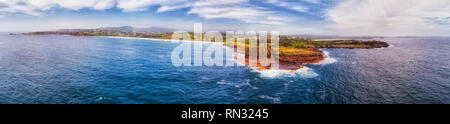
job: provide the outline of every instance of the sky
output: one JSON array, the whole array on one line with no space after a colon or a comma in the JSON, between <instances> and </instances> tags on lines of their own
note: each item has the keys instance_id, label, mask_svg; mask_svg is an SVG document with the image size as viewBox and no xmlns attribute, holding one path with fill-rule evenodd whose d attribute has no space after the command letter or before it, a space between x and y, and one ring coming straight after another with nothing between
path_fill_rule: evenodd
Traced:
<instances>
[{"instance_id":1,"label":"sky","mask_svg":"<svg viewBox=\"0 0 450 124\"><path fill-rule=\"evenodd\" d=\"M149 27L163 27L189 31L193 30L194 23L202 23L205 31L214 30L225 31L232 30L255 31L279 31L284 34L329 35L356 36L450 36L450 0L0 0L0 32L19 32L42 31L61 29L83 29L120 26Z\"/></svg>"}]
</instances>

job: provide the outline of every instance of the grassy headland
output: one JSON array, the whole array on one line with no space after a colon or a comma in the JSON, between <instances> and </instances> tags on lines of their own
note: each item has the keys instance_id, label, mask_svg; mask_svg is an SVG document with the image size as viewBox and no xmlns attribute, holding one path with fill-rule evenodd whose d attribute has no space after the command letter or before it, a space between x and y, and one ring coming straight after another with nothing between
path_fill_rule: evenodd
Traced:
<instances>
[{"instance_id":1,"label":"grassy headland","mask_svg":"<svg viewBox=\"0 0 450 124\"><path fill-rule=\"evenodd\" d=\"M280 48L275 50L279 51L280 69L285 70L296 70L303 67L302 65L307 64L314 64L319 63L324 60L326 56L319 48L335 48L358 49L366 49L388 47L389 45L388 43L380 41L347 40L325 41L315 41L310 39L304 38L295 38L291 37L281 36L279 44ZM172 33L158 32L145 32L127 31L115 30L93 29L76 29L74 30L64 30L44 32L35 32L27 33L27 35L60 35L83 36L99 36L122 37L151 38L152 39L164 39L166 40L171 39ZM248 51L252 47L260 47L258 46L253 46L249 44L248 40L244 43L239 43L235 41L234 47L245 45L246 51L236 51L241 53L245 53L246 57L245 64L249 66L249 60L250 56ZM259 65L260 61L258 57L258 68L263 70L271 67L264 67ZM271 51L270 45L269 44L268 51ZM193 33L190 33L192 38L194 38ZM270 52L268 54L270 58ZM267 42L270 43L270 40Z\"/></svg>"}]
</instances>

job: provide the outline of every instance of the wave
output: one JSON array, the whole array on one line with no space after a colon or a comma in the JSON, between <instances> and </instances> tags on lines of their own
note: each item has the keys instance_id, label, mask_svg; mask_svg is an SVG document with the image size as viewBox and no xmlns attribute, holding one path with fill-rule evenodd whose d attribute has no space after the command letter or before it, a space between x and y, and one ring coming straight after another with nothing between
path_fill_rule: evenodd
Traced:
<instances>
[{"instance_id":1,"label":"wave","mask_svg":"<svg viewBox=\"0 0 450 124\"><path fill-rule=\"evenodd\" d=\"M217 84L222 85L224 85L229 84L225 81L227 80L220 80L222 81L218 81Z\"/></svg>"},{"instance_id":2,"label":"wave","mask_svg":"<svg viewBox=\"0 0 450 124\"><path fill-rule=\"evenodd\" d=\"M258 87L254 86L251 84L250 85L251 80L247 80L243 83L231 83L225 80L220 80L222 81L218 81L217 84L220 85L228 85L233 86L237 88L241 88L242 87L247 86L255 90L259 89Z\"/></svg>"},{"instance_id":3,"label":"wave","mask_svg":"<svg viewBox=\"0 0 450 124\"><path fill-rule=\"evenodd\" d=\"M261 77L266 78L283 78L288 77L309 78L314 78L320 75L316 74L313 69L306 67L300 68L302 69L294 70L258 70L257 68L253 67L251 67L252 71L255 72L259 73Z\"/></svg>"},{"instance_id":4,"label":"wave","mask_svg":"<svg viewBox=\"0 0 450 124\"><path fill-rule=\"evenodd\" d=\"M280 104L281 102L281 98L279 97L275 97L263 95L262 95L260 96L259 97L259 98L264 99L270 100L272 103L276 104Z\"/></svg>"},{"instance_id":5,"label":"wave","mask_svg":"<svg viewBox=\"0 0 450 124\"><path fill-rule=\"evenodd\" d=\"M337 62L337 59L330 57L329 52L327 51L323 51L324 55L325 53L325 58L321 63L320 61L319 65L323 65L332 64Z\"/></svg>"}]
</instances>

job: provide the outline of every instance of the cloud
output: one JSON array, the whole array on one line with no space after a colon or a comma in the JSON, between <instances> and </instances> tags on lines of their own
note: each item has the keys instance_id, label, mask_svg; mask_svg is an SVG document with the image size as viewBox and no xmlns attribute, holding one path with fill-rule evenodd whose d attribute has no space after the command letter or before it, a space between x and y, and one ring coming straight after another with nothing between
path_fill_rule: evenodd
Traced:
<instances>
[{"instance_id":1,"label":"cloud","mask_svg":"<svg viewBox=\"0 0 450 124\"><path fill-rule=\"evenodd\" d=\"M117 0L117 8L119 8L126 12L142 11L146 11L149 6L161 6L165 7L161 10L170 10L175 9L173 6L181 4L187 4L188 2L188 0ZM177 7L176 9L178 9Z\"/></svg>"},{"instance_id":2,"label":"cloud","mask_svg":"<svg viewBox=\"0 0 450 124\"><path fill-rule=\"evenodd\" d=\"M197 16L206 19L232 19L244 22L244 25L260 25L266 29L273 25L280 27L292 28L291 32L305 33L299 28L318 28L322 31L335 32L345 35L448 35L450 28L450 0L0 0L0 18L6 18L15 14L23 14L37 16L42 16L51 11L56 11L62 9L66 9L76 11L83 9L96 10L119 9L125 12L129 12L146 11L150 8L156 8L158 13L165 13L182 9L188 14ZM298 14L298 17L286 17L294 14ZM292 12L287 12L282 10L291 10ZM313 21L319 23L307 23ZM305 19L298 21L295 19Z\"/></svg>"},{"instance_id":3,"label":"cloud","mask_svg":"<svg viewBox=\"0 0 450 124\"><path fill-rule=\"evenodd\" d=\"M340 31L340 32L349 34L368 35L366 34L361 34L360 32L370 33L370 35L410 35L432 33L436 33L440 34L448 32L450 28L448 24L450 15L450 0L340 0L336 6L329 9L324 16L324 17L333 22L331 27Z\"/></svg>"},{"instance_id":4,"label":"cloud","mask_svg":"<svg viewBox=\"0 0 450 124\"><path fill-rule=\"evenodd\" d=\"M188 14L193 14L208 19L233 19L240 20L247 23L265 24L272 25L281 25L286 23L274 12L269 11L264 8L256 6L250 4L249 0L83 0L83 3L78 0L0 0L0 15L20 13L23 14L38 16L43 14L47 11L54 9L63 9L78 10L82 9L101 10L116 8L122 9L123 12L128 12L145 11L150 7L158 7L157 12L162 13L176 10L184 8L189 8ZM303 8L293 8L301 12Z\"/></svg>"},{"instance_id":5,"label":"cloud","mask_svg":"<svg viewBox=\"0 0 450 124\"><path fill-rule=\"evenodd\" d=\"M273 25L281 25L285 24L282 20L273 18L282 18L277 16L274 12L268 11L263 8L255 6L250 5L249 0L169 0L131 0L133 1L125 0L119 0L117 7L122 9L126 12L140 11L144 11L150 6L160 6L157 11L160 13L177 10L178 9L187 8L191 9L186 13L196 15L197 15L206 19L233 19L240 20L247 23L251 23Z\"/></svg>"},{"instance_id":6,"label":"cloud","mask_svg":"<svg viewBox=\"0 0 450 124\"><path fill-rule=\"evenodd\" d=\"M85 8L87 8L95 10L102 10L110 8L114 6L115 2L115 0L88 0L81 2L78 0L0 0L0 12L7 13L21 13L31 15L35 15L35 16L43 14L44 12L53 8L62 8L74 10L79 10Z\"/></svg>"},{"instance_id":7,"label":"cloud","mask_svg":"<svg viewBox=\"0 0 450 124\"><path fill-rule=\"evenodd\" d=\"M320 0L300 0L295 2L291 2L287 0L265 0L265 3L272 4L276 6L278 6L286 8L294 11L301 12L308 12L309 8L299 3L299 1L302 1L312 3L316 3L316 4L320 2Z\"/></svg>"},{"instance_id":8,"label":"cloud","mask_svg":"<svg viewBox=\"0 0 450 124\"><path fill-rule=\"evenodd\" d=\"M281 25L285 24L283 17L277 16L275 12L269 11L264 8L248 4L248 0L211 0L207 1L202 1L194 2L191 9L187 14L195 14L201 17L208 19L218 19L220 18L235 19L243 21L247 23L252 23L270 25Z\"/></svg>"},{"instance_id":9,"label":"cloud","mask_svg":"<svg viewBox=\"0 0 450 124\"><path fill-rule=\"evenodd\" d=\"M320 3L324 0L301 0L303 1L316 4Z\"/></svg>"}]
</instances>

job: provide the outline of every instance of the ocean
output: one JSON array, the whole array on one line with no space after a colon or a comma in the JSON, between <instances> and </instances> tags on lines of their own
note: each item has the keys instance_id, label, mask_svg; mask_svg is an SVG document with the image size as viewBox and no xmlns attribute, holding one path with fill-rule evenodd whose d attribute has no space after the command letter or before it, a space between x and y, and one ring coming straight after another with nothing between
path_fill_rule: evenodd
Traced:
<instances>
[{"instance_id":1,"label":"ocean","mask_svg":"<svg viewBox=\"0 0 450 124\"><path fill-rule=\"evenodd\" d=\"M89 37L59 36L33 36L0 34L0 103L26 103L37 104L41 103L62 104L378 104L417 103L421 104L432 103L450 103L450 38L442 37L392 38L377 39L387 42L393 46L388 48L370 49L322 49L329 57L322 64L308 65L304 68L295 72L285 71L260 71L244 66L234 66L230 67L216 66L211 67L205 66L197 67L187 66L177 67L172 64L171 53L181 43L165 41L125 38Z\"/></svg>"}]
</instances>

